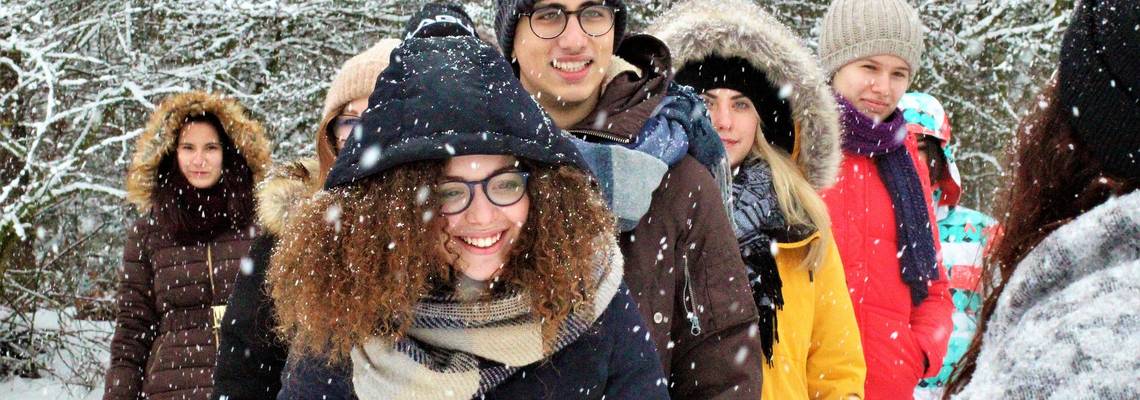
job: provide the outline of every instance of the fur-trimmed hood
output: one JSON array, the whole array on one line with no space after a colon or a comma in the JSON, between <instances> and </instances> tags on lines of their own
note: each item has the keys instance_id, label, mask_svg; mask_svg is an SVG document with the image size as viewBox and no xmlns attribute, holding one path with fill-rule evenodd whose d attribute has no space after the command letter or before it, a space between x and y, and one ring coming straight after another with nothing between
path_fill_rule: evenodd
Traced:
<instances>
[{"instance_id":1,"label":"fur-trimmed hood","mask_svg":"<svg viewBox=\"0 0 1140 400\"><path fill-rule=\"evenodd\" d=\"M839 113L833 93L815 57L788 28L752 2L743 0L690 0L676 5L660 16L649 32L666 43L673 54L672 68L679 69L687 63L700 60L714 54L725 58L739 57L749 61L756 68L765 72L775 87L791 89L788 96L796 131L796 141L793 157L813 187L820 189L830 187L835 183L841 159Z\"/></svg>"},{"instance_id":2,"label":"fur-trimmed hood","mask_svg":"<svg viewBox=\"0 0 1140 400\"><path fill-rule=\"evenodd\" d=\"M150 211L152 195L155 189L157 171L163 157L176 149L178 134L188 117L196 114L209 113L215 115L226 129L225 133L243 156L252 173L255 182L260 182L271 162L269 143L261 124L253 119L236 100L200 91L172 95L163 100L151 115L143 132L136 141L135 150L129 170L126 183L128 200L144 213Z\"/></svg>"},{"instance_id":3,"label":"fur-trimmed hood","mask_svg":"<svg viewBox=\"0 0 1140 400\"><path fill-rule=\"evenodd\" d=\"M257 217L258 223L269 233L279 237L285 230L289 217L299 210L300 205L320 190L323 182L319 181L319 162L314 158L309 158L272 168L264 180L257 186L256 197L258 201Z\"/></svg>"}]
</instances>

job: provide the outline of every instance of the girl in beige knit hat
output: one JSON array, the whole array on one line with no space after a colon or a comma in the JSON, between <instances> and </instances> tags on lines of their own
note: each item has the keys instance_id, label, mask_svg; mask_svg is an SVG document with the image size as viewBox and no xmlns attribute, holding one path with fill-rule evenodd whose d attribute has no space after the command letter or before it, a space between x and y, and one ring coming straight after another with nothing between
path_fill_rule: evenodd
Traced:
<instances>
[{"instance_id":1,"label":"girl in beige knit hat","mask_svg":"<svg viewBox=\"0 0 1140 400\"><path fill-rule=\"evenodd\" d=\"M367 50L346 61L332 82L324 103L321 120L316 135L320 182L323 182L339 151L344 145L350 133L359 125L360 115L367 106L368 97L373 90L376 77L388 66L390 53L402 42L396 39L383 39Z\"/></svg>"},{"instance_id":2,"label":"girl in beige knit hat","mask_svg":"<svg viewBox=\"0 0 1140 400\"><path fill-rule=\"evenodd\" d=\"M920 67L922 55L924 51L922 24L916 11L903 0L834 0L830 6L822 22L819 39L819 53L825 73L831 78L833 88L863 113L880 120L890 115Z\"/></svg>"},{"instance_id":3,"label":"girl in beige knit hat","mask_svg":"<svg viewBox=\"0 0 1140 400\"><path fill-rule=\"evenodd\" d=\"M917 11L904 0L834 0L823 18L819 39L819 54L839 104L843 157L836 185L820 193L828 207L859 330L866 364L865 399L910 399L919 379L938 374L952 329L951 315L953 307L945 271L938 260L937 226L931 206L927 167L917 159L917 139L906 134L904 118L896 106L920 67L923 50L923 32Z\"/></svg>"},{"instance_id":4,"label":"girl in beige knit hat","mask_svg":"<svg viewBox=\"0 0 1140 400\"><path fill-rule=\"evenodd\" d=\"M390 54L402 41L394 39L383 39L370 48L346 61L333 79L323 105L321 120L315 131L317 159L308 158L272 169L257 191L257 218L265 234L255 240L250 252L251 264L238 276L222 326L217 366L214 375L215 390L213 398L274 399L281 384L281 376L288 350L285 343L274 333L273 305L263 289L268 261L290 216L321 187L339 152L350 135L355 131L380 72L388 66Z\"/></svg>"}]
</instances>

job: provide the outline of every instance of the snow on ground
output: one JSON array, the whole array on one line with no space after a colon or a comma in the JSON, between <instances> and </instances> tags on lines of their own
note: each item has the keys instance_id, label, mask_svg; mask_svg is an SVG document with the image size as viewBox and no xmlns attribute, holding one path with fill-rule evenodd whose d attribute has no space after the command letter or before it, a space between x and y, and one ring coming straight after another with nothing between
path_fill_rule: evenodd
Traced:
<instances>
[{"instance_id":1,"label":"snow on ground","mask_svg":"<svg viewBox=\"0 0 1140 400\"><path fill-rule=\"evenodd\" d=\"M109 358L109 339L114 327L113 321L91 321L74 319L75 311L73 307L58 311L42 310L35 313L33 320L35 329L40 332L51 331L51 334L43 336L60 338L63 345L51 354L44 356L46 368L42 372L43 378L31 379L12 376L0 378L0 400L76 400L99 399L103 396L102 380Z\"/></svg>"},{"instance_id":2,"label":"snow on ground","mask_svg":"<svg viewBox=\"0 0 1140 400\"><path fill-rule=\"evenodd\" d=\"M103 390L101 386L93 390L79 385L69 385L55 378L30 379L18 378L10 378L0 382L0 399L25 400L61 400L65 399L80 400L99 400L103 394Z\"/></svg>"}]
</instances>

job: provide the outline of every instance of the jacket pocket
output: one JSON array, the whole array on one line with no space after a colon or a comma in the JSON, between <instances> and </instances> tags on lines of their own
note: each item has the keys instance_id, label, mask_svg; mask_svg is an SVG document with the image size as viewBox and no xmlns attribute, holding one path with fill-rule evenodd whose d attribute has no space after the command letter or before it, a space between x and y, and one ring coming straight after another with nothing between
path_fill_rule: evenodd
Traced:
<instances>
[{"instance_id":1,"label":"jacket pocket","mask_svg":"<svg viewBox=\"0 0 1140 400\"><path fill-rule=\"evenodd\" d=\"M906 329L901 330L900 333L905 335L905 343L909 349L906 353L910 355L910 364L917 380L921 380L927 368L926 363L926 358L925 353L915 337L911 329L907 325Z\"/></svg>"},{"instance_id":2,"label":"jacket pocket","mask_svg":"<svg viewBox=\"0 0 1140 400\"><path fill-rule=\"evenodd\" d=\"M868 370L881 369L887 369L892 371L882 376L890 376L892 380L911 379L917 383L923 372L923 352L914 336L907 320L902 316L873 305L865 305L866 318L861 335L863 335L864 349Z\"/></svg>"}]
</instances>

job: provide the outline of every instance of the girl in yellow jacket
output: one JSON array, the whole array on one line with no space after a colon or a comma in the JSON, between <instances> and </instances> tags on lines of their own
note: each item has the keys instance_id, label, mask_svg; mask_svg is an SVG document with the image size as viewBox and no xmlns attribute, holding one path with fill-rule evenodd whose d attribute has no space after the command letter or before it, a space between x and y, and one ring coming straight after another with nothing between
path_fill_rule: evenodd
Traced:
<instances>
[{"instance_id":1,"label":"girl in yellow jacket","mask_svg":"<svg viewBox=\"0 0 1140 400\"><path fill-rule=\"evenodd\" d=\"M841 159L837 105L813 56L787 28L749 1L695 0L679 4L661 17L653 32L673 50L677 82L692 86L702 93L733 167L733 215L735 231L748 270L760 316L760 336L765 351L763 399L842 399L863 397L866 369L860 338L839 254L832 237L827 208L816 191L833 185Z\"/></svg>"}]
</instances>

